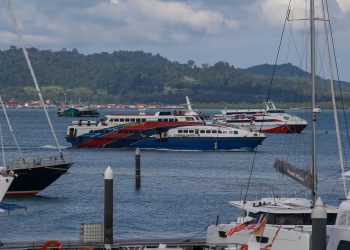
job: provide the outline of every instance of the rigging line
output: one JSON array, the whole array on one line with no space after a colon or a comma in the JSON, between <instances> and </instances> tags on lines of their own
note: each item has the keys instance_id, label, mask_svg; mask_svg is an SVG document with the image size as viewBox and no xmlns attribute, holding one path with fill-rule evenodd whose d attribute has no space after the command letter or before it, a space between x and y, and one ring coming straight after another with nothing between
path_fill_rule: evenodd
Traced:
<instances>
[{"instance_id":1,"label":"rigging line","mask_svg":"<svg viewBox=\"0 0 350 250\"><path fill-rule=\"evenodd\" d=\"M20 155L21 159L25 159L24 158L23 154L20 148L16 137L10 121L8 117L7 110L5 106L2 98L0 94L0 100L1 106L3 110L8 126L11 133L14 141L16 145L18 151Z\"/></svg>"},{"instance_id":2,"label":"rigging line","mask_svg":"<svg viewBox=\"0 0 350 250\"><path fill-rule=\"evenodd\" d=\"M15 14L12 9L11 5L10 0L7 0L7 5L9 13L11 17L17 33L18 38L22 47L22 50L24 55L33 80L35 86L45 114L47 119L53 136L56 143L61 156L61 158L63 158L63 154L62 150L60 146L56 135L52 124L41 92L40 88L38 84L36 76L32 67L31 61L30 61L28 53L23 40L19 26L18 26Z\"/></svg>"},{"instance_id":3,"label":"rigging line","mask_svg":"<svg viewBox=\"0 0 350 250\"><path fill-rule=\"evenodd\" d=\"M271 93L272 85L276 71L277 63L278 61L281 48L284 34L286 26L290 12L291 0L289 0L289 2L283 27L280 40L279 42L278 51L276 57L272 75L268 91L267 96L267 101L269 100ZM249 188L254 167L257 154L257 151L255 151L254 154L249 175L248 183L245 194L244 198L244 202L246 201ZM260 131L261 131L263 123L261 123L260 127ZM265 110L267 110L267 107L265 107ZM264 115L263 120L265 117Z\"/></svg>"},{"instance_id":4,"label":"rigging line","mask_svg":"<svg viewBox=\"0 0 350 250\"><path fill-rule=\"evenodd\" d=\"M330 83L332 102L333 108L334 121L335 119L336 132L338 151L339 160L342 173L346 172L345 171L344 166L343 151L341 143L341 138L338 117L336 104L335 97L333 79L334 78L333 67L332 63L331 58L330 44L328 36L328 30L327 26L326 21L324 21L324 26L326 37L326 50L329 61L329 65ZM347 187L345 178L343 178L343 186L345 194L345 197L347 197ZM322 8L323 18L325 19L325 10L324 5L322 0Z\"/></svg>"},{"instance_id":5,"label":"rigging line","mask_svg":"<svg viewBox=\"0 0 350 250\"><path fill-rule=\"evenodd\" d=\"M4 150L3 136L2 131L2 127L0 123L0 135L1 141L2 153L3 163L3 167L7 168L6 167L6 164Z\"/></svg>"},{"instance_id":6,"label":"rigging line","mask_svg":"<svg viewBox=\"0 0 350 250\"><path fill-rule=\"evenodd\" d=\"M333 33L332 25L329 13L328 0L325 0L326 7L327 11L327 14L329 22L328 21L330 31L331 43L332 47L333 55L337 77L337 81L340 93L340 96L342 107L346 132L348 143L349 148L350 146L350 138L348 126L347 117L345 113L345 108L343 95L341 86L339 70L336 53L335 48ZM346 158L347 160L347 156L345 156Z\"/></svg>"}]
</instances>

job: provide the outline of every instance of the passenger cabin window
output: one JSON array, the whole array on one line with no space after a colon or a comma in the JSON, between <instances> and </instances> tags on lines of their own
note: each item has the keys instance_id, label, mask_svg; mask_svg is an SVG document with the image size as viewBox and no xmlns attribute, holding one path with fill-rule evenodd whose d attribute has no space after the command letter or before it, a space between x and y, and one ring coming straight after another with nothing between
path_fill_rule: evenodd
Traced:
<instances>
[{"instance_id":1,"label":"passenger cabin window","mask_svg":"<svg viewBox=\"0 0 350 250\"><path fill-rule=\"evenodd\" d=\"M212 130L212 133L217 133L217 130Z\"/></svg>"},{"instance_id":2,"label":"passenger cabin window","mask_svg":"<svg viewBox=\"0 0 350 250\"><path fill-rule=\"evenodd\" d=\"M129 122L130 120L131 119L127 118L126 117L125 122Z\"/></svg>"},{"instance_id":3,"label":"passenger cabin window","mask_svg":"<svg viewBox=\"0 0 350 250\"><path fill-rule=\"evenodd\" d=\"M186 117L186 119L185 117L186 121L194 121L194 118L192 117Z\"/></svg>"},{"instance_id":4,"label":"passenger cabin window","mask_svg":"<svg viewBox=\"0 0 350 250\"><path fill-rule=\"evenodd\" d=\"M146 119L144 118L140 121L145 122L146 122Z\"/></svg>"},{"instance_id":5,"label":"passenger cabin window","mask_svg":"<svg viewBox=\"0 0 350 250\"><path fill-rule=\"evenodd\" d=\"M184 133L188 133L188 130L184 130Z\"/></svg>"},{"instance_id":6,"label":"passenger cabin window","mask_svg":"<svg viewBox=\"0 0 350 250\"><path fill-rule=\"evenodd\" d=\"M124 118L120 118L120 122L124 122Z\"/></svg>"},{"instance_id":7,"label":"passenger cabin window","mask_svg":"<svg viewBox=\"0 0 350 250\"><path fill-rule=\"evenodd\" d=\"M135 118L129 119L131 120L131 122L135 122Z\"/></svg>"},{"instance_id":8,"label":"passenger cabin window","mask_svg":"<svg viewBox=\"0 0 350 250\"><path fill-rule=\"evenodd\" d=\"M194 130L189 130L189 133L194 133Z\"/></svg>"},{"instance_id":9,"label":"passenger cabin window","mask_svg":"<svg viewBox=\"0 0 350 250\"><path fill-rule=\"evenodd\" d=\"M178 130L178 133L183 133L183 130Z\"/></svg>"},{"instance_id":10,"label":"passenger cabin window","mask_svg":"<svg viewBox=\"0 0 350 250\"><path fill-rule=\"evenodd\" d=\"M138 122L139 124L141 119L137 118L136 120L137 124Z\"/></svg>"},{"instance_id":11,"label":"passenger cabin window","mask_svg":"<svg viewBox=\"0 0 350 250\"><path fill-rule=\"evenodd\" d=\"M238 131L234 131L234 134L238 134Z\"/></svg>"},{"instance_id":12,"label":"passenger cabin window","mask_svg":"<svg viewBox=\"0 0 350 250\"><path fill-rule=\"evenodd\" d=\"M206 130L206 133L211 133L211 130Z\"/></svg>"},{"instance_id":13,"label":"passenger cabin window","mask_svg":"<svg viewBox=\"0 0 350 250\"><path fill-rule=\"evenodd\" d=\"M205 133L205 130L200 130L200 133Z\"/></svg>"},{"instance_id":14,"label":"passenger cabin window","mask_svg":"<svg viewBox=\"0 0 350 250\"><path fill-rule=\"evenodd\" d=\"M349 250L350 248L350 241L340 240L340 241L338 245L336 250Z\"/></svg>"}]
</instances>

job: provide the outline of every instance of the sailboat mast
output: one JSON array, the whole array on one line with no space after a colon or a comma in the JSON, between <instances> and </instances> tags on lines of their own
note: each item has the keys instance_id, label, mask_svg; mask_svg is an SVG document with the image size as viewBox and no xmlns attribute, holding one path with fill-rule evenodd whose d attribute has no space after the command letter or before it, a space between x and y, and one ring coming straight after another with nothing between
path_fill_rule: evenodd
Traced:
<instances>
[{"instance_id":1,"label":"sailboat mast","mask_svg":"<svg viewBox=\"0 0 350 250\"><path fill-rule=\"evenodd\" d=\"M45 104L44 100L33 69L32 66L26 47L23 41L22 37L14 12L13 12L11 7L10 0L7 0L7 6L14 25L17 33L18 38L20 42L22 49L24 55L31 75L40 100L45 114L51 130L51 132L53 136L61 156L62 159L63 157L63 153L52 124L46 107Z\"/></svg>"},{"instance_id":2,"label":"sailboat mast","mask_svg":"<svg viewBox=\"0 0 350 250\"><path fill-rule=\"evenodd\" d=\"M317 169L316 148L316 116L317 110L315 98L316 66L316 53L315 43L316 45L315 36L316 36L315 31L315 7L314 0L310 0L310 18L311 52L311 64L312 86L312 170L313 180L312 199L314 204L316 200L317 188Z\"/></svg>"}]
</instances>

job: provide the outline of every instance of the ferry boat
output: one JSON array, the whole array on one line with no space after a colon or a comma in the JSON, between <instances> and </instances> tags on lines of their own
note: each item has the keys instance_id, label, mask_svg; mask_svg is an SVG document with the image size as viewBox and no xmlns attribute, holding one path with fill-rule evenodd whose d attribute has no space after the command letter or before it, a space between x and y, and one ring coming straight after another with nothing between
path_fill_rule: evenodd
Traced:
<instances>
[{"instance_id":1,"label":"ferry boat","mask_svg":"<svg viewBox=\"0 0 350 250\"><path fill-rule=\"evenodd\" d=\"M237 149L250 150L254 149L266 138L264 134L256 132L224 126L212 125L205 125L197 121L188 122L184 121L147 121L145 122L119 125L102 128L91 126L89 133L78 134L77 129L72 126L68 129L67 141L71 143L73 147L80 148L134 148L161 149L184 150L233 150Z\"/></svg>"},{"instance_id":2,"label":"ferry boat","mask_svg":"<svg viewBox=\"0 0 350 250\"><path fill-rule=\"evenodd\" d=\"M267 133L300 133L304 130L307 125L307 121L299 117L291 115L287 113L282 109L277 109L272 101L265 102L266 109L236 109L224 110L219 114L213 116L213 120L217 123L232 126L245 127L250 129L256 131Z\"/></svg>"},{"instance_id":3,"label":"ferry boat","mask_svg":"<svg viewBox=\"0 0 350 250\"><path fill-rule=\"evenodd\" d=\"M72 125L67 128L66 140L71 143L74 148L116 148L125 147L131 144L144 139L148 136L150 136L165 132L172 128L191 125L196 125L211 124L212 122L209 116L193 111L188 97L186 97L187 105L187 110L178 110L160 111L153 114L146 114L144 110L140 110L139 114L116 114L106 115L104 119L97 121L81 120L72 122Z\"/></svg>"},{"instance_id":4,"label":"ferry boat","mask_svg":"<svg viewBox=\"0 0 350 250\"><path fill-rule=\"evenodd\" d=\"M189 126L183 126L169 129L167 132L157 133L144 139L130 145L128 146L133 148L137 147L141 148L156 149L183 150L202 150L206 151L219 150L254 150L266 138L264 134L256 132L224 126L206 125L193 125Z\"/></svg>"}]
</instances>

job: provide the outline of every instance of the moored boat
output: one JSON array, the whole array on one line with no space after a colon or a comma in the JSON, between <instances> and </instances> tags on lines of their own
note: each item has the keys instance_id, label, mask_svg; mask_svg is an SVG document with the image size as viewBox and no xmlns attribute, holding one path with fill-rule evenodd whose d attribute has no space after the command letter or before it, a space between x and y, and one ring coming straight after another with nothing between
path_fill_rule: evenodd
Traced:
<instances>
[{"instance_id":1,"label":"moored boat","mask_svg":"<svg viewBox=\"0 0 350 250\"><path fill-rule=\"evenodd\" d=\"M299 117L292 115L288 114L285 110L276 108L272 101L268 101L270 102L265 102L265 109L238 109L222 110L220 114L214 115L213 118L216 123L223 124L230 126L246 127L255 131L258 131L266 133L301 133L305 129L307 125L307 121Z\"/></svg>"},{"instance_id":2,"label":"moored boat","mask_svg":"<svg viewBox=\"0 0 350 250\"><path fill-rule=\"evenodd\" d=\"M21 159L14 162L8 160L7 169L13 172L16 176L16 177L5 195L18 196L26 196L35 195L39 192L43 190L56 180L62 175L66 173L73 164L72 161L68 161L63 158L59 156L51 156L53 157L30 159Z\"/></svg>"},{"instance_id":3,"label":"moored boat","mask_svg":"<svg viewBox=\"0 0 350 250\"><path fill-rule=\"evenodd\" d=\"M57 114L60 116L69 117L98 117L99 115L97 109L87 106L73 106L69 107L62 107L58 108Z\"/></svg>"}]
</instances>

